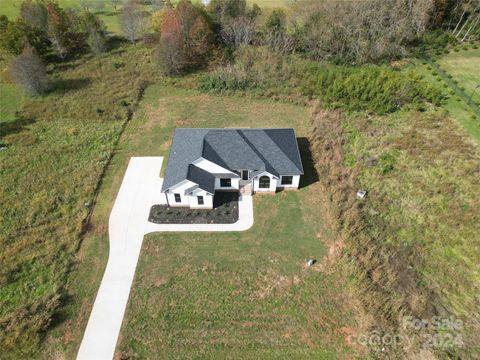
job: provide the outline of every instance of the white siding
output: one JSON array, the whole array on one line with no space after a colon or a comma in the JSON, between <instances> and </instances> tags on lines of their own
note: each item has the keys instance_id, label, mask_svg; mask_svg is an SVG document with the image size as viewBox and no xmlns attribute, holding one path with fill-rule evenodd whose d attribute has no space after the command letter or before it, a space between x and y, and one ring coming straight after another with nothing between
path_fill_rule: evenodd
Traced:
<instances>
[{"instance_id":1,"label":"white siding","mask_svg":"<svg viewBox=\"0 0 480 360\"><path fill-rule=\"evenodd\" d=\"M213 196L202 190L198 189L188 196L190 209L191 208L202 209L212 209L213 207ZM204 201L204 205L199 205L198 202L198 196L202 196Z\"/></svg>"},{"instance_id":2,"label":"white siding","mask_svg":"<svg viewBox=\"0 0 480 360\"><path fill-rule=\"evenodd\" d=\"M277 183L277 179L274 178L272 174L267 173L263 173L258 176L255 177L253 183L253 188L254 192L274 192L276 191ZM268 188L260 188L259 185L259 178L263 176L268 176L270 179L270 187Z\"/></svg>"},{"instance_id":3,"label":"white siding","mask_svg":"<svg viewBox=\"0 0 480 360\"><path fill-rule=\"evenodd\" d=\"M277 185L278 188L295 188L295 189L299 187L300 175L294 175L296 176L292 176L292 184L290 185L282 185L281 182L281 178L278 180Z\"/></svg>"},{"instance_id":4,"label":"white siding","mask_svg":"<svg viewBox=\"0 0 480 360\"><path fill-rule=\"evenodd\" d=\"M175 200L175 194L174 192L170 192L166 194L167 196L168 204L173 207L189 207L189 200L187 196L186 196L182 193L178 193L181 197L181 202L178 202L178 204Z\"/></svg>"},{"instance_id":5,"label":"white siding","mask_svg":"<svg viewBox=\"0 0 480 360\"><path fill-rule=\"evenodd\" d=\"M220 178L216 178L215 181L215 190L238 190L239 188L239 178L231 178L231 187L221 187L220 184Z\"/></svg>"},{"instance_id":6,"label":"white siding","mask_svg":"<svg viewBox=\"0 0 480 360\"><path fill-rule=\"evenodd\" d=\"M166 195L168 200L168 204L173 207L177 206L180 207L189 207L189 200L188 196L185 195L185 191L191 188L197 184L187 180L185 180L171 188L170 189ZM181 198L181 202L177 203L175 200L175 198L174 194L180 194Z\"/></svg>"}]
</instances>

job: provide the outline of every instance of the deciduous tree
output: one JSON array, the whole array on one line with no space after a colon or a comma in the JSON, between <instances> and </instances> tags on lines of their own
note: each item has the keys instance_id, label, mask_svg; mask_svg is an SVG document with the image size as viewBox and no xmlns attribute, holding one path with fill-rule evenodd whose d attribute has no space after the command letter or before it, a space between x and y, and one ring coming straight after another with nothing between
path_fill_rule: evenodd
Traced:
<instances>
[{"instance_id":1,"label":"deciduous tree","mask_svg":"<svg viewBox=\"0 0 480 360\"><path fill-rule=\"evenodd\" d=\"M206 21L197 9L192 5L190 1L181 0L175 9L166 7L162 25L160 43L156 52L158 61L161 65L164 72L172 74L179 73L189 68L202 65L210 49L210 43L211 31Z\"/></svg>"},{"instance_id":2,"label":"deciduous tree","mask_svg":"<svg viewBox=\"0 0 480 360\"><path fill-rule=\"evenodd\" d=\"M39 54L44 54L48 47L46 40L42 31L30 25L21 18L18 18L15 22L10 22L6 16L3 16L0 22L0 48L10 54L15 55L21 54L26 45L30 45L34 47Z\"/></svg>"},{"instance_id":3,"label":"deciduous tree","mask_svg":"<svg viewBox=\"0 0 480 360\"><path fill-rule=\"evenodd\" d=\"M246 45L251 44L254 38L256 26L254 20L251 19L245 16L243 16L236 18L231 18L227 20L222 24L222 28L220 32L221 38L224 44L228 47L235 49L242 45Z\"/></svg>"},{"instance_id":4,"label":"deciduous tree","mask_svg":"<svg viewBox=\"0 0 480 360\"><path fill-rule=\"evenodd\" d=\"M48 29L48 12L46 2L41 0L26 0L22 2L20 9L20 15L27 23L36 28L45 32L46 33Z\"/></svg>"},{"instance_id":5,"label":"deciduous tree","mask_svg":"<svg viewBox=\"0 0 480 360\"><path fill-rule=\"evenodd\" d=\"M46 93L51 87L51 83L46 74L45 66L40 58L32 47L27 45L22 53L13 60L11 66L11 74L16 84L23 88L29 95L41 95Z\"/></svg>"},{"instance_id":6,"label":"deciduous tree","mask_svg":"<svg viewBox=\"0 0 480 360\"><path fill-rule=\"evenodd\" d=\"M106 30L105 26L101 20L94 14L87 10L84 10L80 20L81 26L81 31L86 34L86 40L89 47L92 52L97 55L102 53L106 51L107 45Z\"/></svg>"},{"instance_id":7,"label":"deciduous tree","mask_svg":"<svg viewBox=\"0 0 480 360\"><path fill-rule=\"evenodd\" d=\"M48 19L48 37L53 47L61 58L63 59L70 53L74 46L74 37L71 31L70 31L73 25L65 12L55 2L51 2L47 5Z\"/></svg>"},{"instance_id":8,"label":"deciduous tree","mask_svg":"<svg viewBox=\"0 0 480 360\"><path fill-rule=\"evenodd\" d=\"M141 7L135 0L128 0L125 5L123 9L122 14L120 18L120 22L121 28L124 34L131 43L135 44L138 39L145 34L148 25L148 20L145 13Z\"/></svg>"}]
</instances>

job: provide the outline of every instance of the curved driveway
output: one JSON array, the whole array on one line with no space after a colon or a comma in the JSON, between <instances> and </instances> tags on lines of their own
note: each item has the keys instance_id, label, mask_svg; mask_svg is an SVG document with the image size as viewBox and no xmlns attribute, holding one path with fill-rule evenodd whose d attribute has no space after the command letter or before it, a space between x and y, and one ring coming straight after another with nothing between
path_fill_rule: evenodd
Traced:
<instances>
[{"instance_id":1,"label":"curved driveway","mask_svg":"<svg viewBox=\"0 0 480 360\"><path fill-rule=\"evenodd\" d=\"M110 250L107 266L99 289L92 310L76 360L105 360L113 358L136 267L140 252L144 235L152 232L175 231L241 231L248 230L253 224L253 205L251 196L240 197L239 204L239 221L233 224L171 224L163 225L148 222L149 211L152 205L165 203L164 195L160 191L163 180L159 176L164 157L133 157L130 161L110 216L109 223L109 234Z\"/></svg>"}]
</instances>

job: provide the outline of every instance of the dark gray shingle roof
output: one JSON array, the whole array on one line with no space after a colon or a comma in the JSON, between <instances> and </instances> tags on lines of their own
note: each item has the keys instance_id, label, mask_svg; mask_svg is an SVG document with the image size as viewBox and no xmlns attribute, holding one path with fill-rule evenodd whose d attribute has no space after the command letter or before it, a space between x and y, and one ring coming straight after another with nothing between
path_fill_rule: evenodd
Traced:
<instances>
[{"instance_id":1,"label":"dark gray shingle roof","mask_svg":"<svg viewBox=\"0 0 480 360\"><path fill-rule=\"evenodd\" d=\"M201 188L209 192L206 188L211 189L212 175L205 171L190 164L196 160L202 157L231 171L251 170L257 173L267 171L277 176L282 175L299 175L304 174L294 130L290 128L282 129L218 129L184 128L175 131L162 190L162 192L186 179L190 180L196 183L202 182Z\"/></svg>"},{"instance_id":2,"label":"dark gray shingle roof","mask_svg":"<svg viewBox=\"0 0 480 360\"><path fill-rule=\"evenodd\" d=\"M215 186L215 176L212 174L194 165L189 165L189 171L188 169L187 179L197 184L198 184L199 188L211 194L214 194Z\"/></svg>"}]
</instances>

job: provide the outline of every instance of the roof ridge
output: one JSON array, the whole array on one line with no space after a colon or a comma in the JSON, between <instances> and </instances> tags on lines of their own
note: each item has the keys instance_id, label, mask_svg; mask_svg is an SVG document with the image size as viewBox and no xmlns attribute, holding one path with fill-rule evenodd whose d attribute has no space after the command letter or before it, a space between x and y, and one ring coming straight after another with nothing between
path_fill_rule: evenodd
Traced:
<instances>
[{"instance_id":1,"label":"roof ridge","mask_svg":"<svg viewBox=\"0 0 480 360\"><path fill-rule=\"evenodd\" d=\"M278 176L279 175L277 171L274 168L264 157L261 153L242 132L241 130L237 130L237 131L241 137L248 145L254 152L264 164L264 169L257 169L260 170L264 170L269 172L270 173ZM267 169L267 164L268 166L269 169ZM260 129L255 129L258 130L262 130Z\"/></svg>"},{"instance_id":2,"label":"roof ridge","mask_svg":"<svg viewBox=\"0 0 480 360\"><path fill-rule=\"evenodd\" d=\"M273 141L278 148L290 161L299 171L303 172L305 170L299 168L295 162L282 148L275 139L271 136L270 136L268 132L264 130L264 132L267 136L269 138ZM301 159L300 151L298 145L298 141L296 140L296 136L295 131L293 128L278 128L281 129L290 129L292 130L294 134L294 138L297 143L297 150L299 158Z\"/></svg>"}]
</instances>

